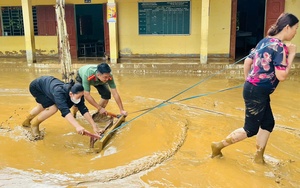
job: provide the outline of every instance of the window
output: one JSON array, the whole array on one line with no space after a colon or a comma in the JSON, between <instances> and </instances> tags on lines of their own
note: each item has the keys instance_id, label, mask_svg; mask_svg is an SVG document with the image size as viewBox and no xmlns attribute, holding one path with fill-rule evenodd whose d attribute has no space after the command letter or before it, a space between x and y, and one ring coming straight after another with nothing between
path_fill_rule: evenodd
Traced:
<instances>
[{"instance_id":1,"label":"window","mask_svg":"<svg viewBox=\"0 0 300 188\"><path fill-rule=\"evenodd\" d=\"M2 12L2 26L3 32L1 33L5 36L24 36L24 27L23 22L22 7L3 7L1 8ZM34 34L37 35L38 35L37 21L36 11L36 7L32 7L33 20L34 28Z\"/></svg>"}]
</instances>

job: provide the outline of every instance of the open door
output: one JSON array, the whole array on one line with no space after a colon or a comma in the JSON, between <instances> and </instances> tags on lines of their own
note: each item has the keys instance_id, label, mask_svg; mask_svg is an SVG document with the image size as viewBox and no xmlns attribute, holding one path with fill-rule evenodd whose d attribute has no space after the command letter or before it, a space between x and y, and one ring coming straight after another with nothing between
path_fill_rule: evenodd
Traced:
<instances>
[{"instance_id":1,"label":"open door","mask_svg":"<svg viewBox=\"0 0 300 188\"><path fill-rule=\"evenodd\" d=\"M232 0L232 4L231 6L232 10L231 15L231 24L230 47L230 58L237 59L243 57L249 53L249 49L253 48L266 34L271 25L275 23L280 14L284 12L285 4L285 0L254 0L250 1L240 0Z\"/></svg>"},{"instance_id":2,"label":"open door","mask_svg":"<svg viewBox=\"0 0 300 188\"><path fill-rule=\"evenodd\" d=\"M230 47L230 58L235 59L239 59L244 57L249 54L251 49L256 46L257 42L261 40L264 36L265 21L266 1L264 0L253 0L249 1L245 0L231 0L231 24Z\"/></svg>"},{"instance_id":3,"label":"open door","mask_svg":"<svg viewBox=\"0 0 300 188\"><path fill-rule=\"evenodd\" d=\"M285 4L285 0L267 0L266 7L266 11L265 32L264 32L266 36L268 30L271 26L271 25L275 23L277 19L280 15L280 14L284 12Z\"/></svg>"}]
</instances>

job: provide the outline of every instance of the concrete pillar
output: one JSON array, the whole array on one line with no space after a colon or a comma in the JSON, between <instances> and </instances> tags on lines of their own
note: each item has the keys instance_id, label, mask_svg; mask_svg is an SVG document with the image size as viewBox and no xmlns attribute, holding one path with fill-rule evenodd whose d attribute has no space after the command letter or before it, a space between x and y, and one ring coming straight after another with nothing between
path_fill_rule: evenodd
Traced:
<instances>
[{"instance_id":1,"label":"concrete pillar","mask_svg":"<svg viewBox=\"0 0 300 188\"><path fill-rule=\"evenodd\" d=\"M117 7L116 9L116 4L115 0L108 0L107 9L107 16L109 28L109 32L110 50L110 62L113 63L117 63L119 56L119 52L118 54L119 49L118 44L118 33L117 22L117 18L115 17L117 12L116 13Z\"/></svg>"},{"instance_id":2,"label":"concrete pillar","mask_svg":"<svg viewBox=\"0 0 300 188\"><path fill-rule=\"evenodd\" d=\"M34 36L33 18L32 13L32 5L31 0L22 0L22 10L24 27L25 35L25 40L26 54L27 62L30 63L35 63L36 61L35 43Z\"/></svg>"},{"instance_id":3,"label":"concrete pillar","mask_svg":"<svg viewBox=\"0 0 300 188\"><path fill-rule=\"evenodd\" d=\"M200 62L203 64L207 64L208 50L208 41L209 23L209 11L210 1L208 0L202 0L201 18L201 33L200 50Z\"/></svg>"}]
</instances>

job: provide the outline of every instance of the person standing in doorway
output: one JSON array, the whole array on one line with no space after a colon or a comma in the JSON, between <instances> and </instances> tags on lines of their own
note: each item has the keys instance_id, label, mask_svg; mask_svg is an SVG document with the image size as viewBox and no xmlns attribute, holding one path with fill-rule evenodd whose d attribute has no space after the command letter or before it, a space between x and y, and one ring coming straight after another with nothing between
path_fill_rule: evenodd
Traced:
<instances>
[{"instance_id":1,"label":"person standing in doorway","mask_svg":"<svg viewBox=\"0 0 300 188\"><path fill-rule=\"evenodd\" d=\"M223 148L252 136L257 135L256 146L257 150L254 159L255 162L260 163L264 163L264 158L263 156L270 134L273 130L275 123L270 103L270 94L274 92L279 82L283 81L287 78L293 62L297 49L295 45L290 43L286 44L282 43L285 41L291 41L296 34L298 28L299 22L298 18L292 14L284 13L279 16L276 22L268 31L268 35L260 41L250 55L244 60L244 66L245 82L243 92L243 96L245 104L245 120L244 127L236 129L223 140L219 142L214 142L211 144L212 152L211 158L223 155L221 151Z\"/></svg>"},{"instance_id":2,"label":"person standing in doorway","mask_svg":"<svg viewBox=\"0 0 300 188\"><path fill-rule=\"evenodd\" d=\"M42 137L40 134L39 125L44 121L56 113L59 109L62 115L70 124L74 126L78 134L83 135L86 131L76 120L72 115L69 109L74 105L77 107L83 116L92 126L95 133L99 134L103 132L103 130L99 130L96 124L93 120L87 108L84 103L83 92L83 87L81 84L72 82L70 83L65 83L54 77L50 76L43 76L36 79L31 82L29 88L30 92L37 102L37 106L32 109L22 124L25 127L30 127L35 140L42 139Z\"/></svg>"},{"instance_id":3,"label":"person standing in doorway","mask_svg":"<svg viewBox=\"0 0 300 188\"><path fill-rule=\"evenodd\" d=\"M112 94L120 110L120 114L127 116L127 112L124 110L121 98L117 90L116 85L114 81L113 76L111 73L111 69L107 63L102 63L98 65L86 65L80 68L79 69L77 73L76 80L78 82L82 84L84 88L84 97L90 104L96 108L99 113L104 115L107 113L106 109L105 109ZM98 104L96 101L90 94L91 86L94 86L97 90L101 98L100 102ZM73 109L73 114L75 118L76 116L77 109Z\"/></svg>"}]
</instances>

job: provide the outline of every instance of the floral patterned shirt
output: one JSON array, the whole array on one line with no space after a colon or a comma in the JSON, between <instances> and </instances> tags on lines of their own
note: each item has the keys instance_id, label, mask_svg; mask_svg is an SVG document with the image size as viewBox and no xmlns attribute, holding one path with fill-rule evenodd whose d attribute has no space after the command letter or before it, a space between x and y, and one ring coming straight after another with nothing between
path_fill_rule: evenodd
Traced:
<instances>
[{"instance_id":1,"label":"floral patterned shirt","mask_svg":"<svg viewBox=\"0 0 300 188\"><path fill-rule=\"evenodd\" d=\"M286 70L288 63L286 57L286 62L283 62L283 49L288 57L288 51L286 45L277 38L266 37L259 42L256 47L248 57L252 59L253 61L252 67L250 72L246 80L256 86L261 86L270 89L270 92L273 92L277 86L279 82L275 74L275 69L280 70Z\"/></svg>"}]
</instances>

